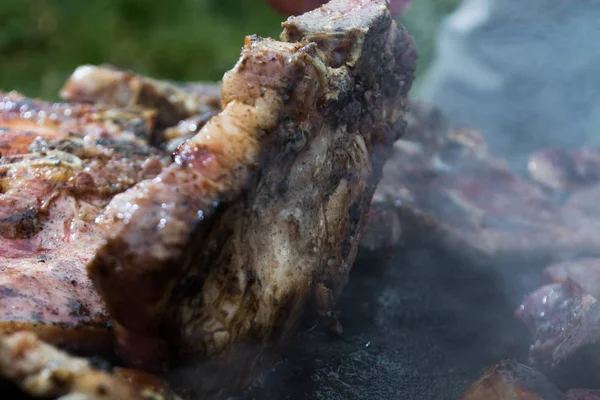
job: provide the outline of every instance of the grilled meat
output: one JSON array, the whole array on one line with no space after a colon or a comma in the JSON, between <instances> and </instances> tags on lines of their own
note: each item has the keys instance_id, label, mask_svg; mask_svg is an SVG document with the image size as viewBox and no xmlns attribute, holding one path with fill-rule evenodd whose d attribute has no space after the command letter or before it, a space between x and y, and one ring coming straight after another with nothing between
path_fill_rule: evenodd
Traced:
<instances>
[{"instance_id":1,"label":"grilled meat","mask_svg":"<svg viewBox=\"0 0 600 400\"><path fill-rule=\"evenodd\" d=\"M102 371L92 366L88 360L72 356L41 341L31 332L21 332L0 338L0 378L15 383L22 393L37 398L92 400L110 399L115 400L175 400L180 399L159 379L149 375L124 370ZM19 393L8 393L6 391L2 394L15 399Z\"/></svg>"},{"instance_id":2,"label":"grilled meat","mask_svg":"<svg viewBox=\"0 0 600 400\"><path fill-rule=\"evenodd\" d=\"M223 111L176 151L174 161L153 180L146 180L114 198L99 218L106 240L89 265L89 272L113 318L120 354L131 363L152 367L184 363L177 377L202 376L193 390L211 397L244 385L271 349L279 346L294 333L308 304L315 303L318 315L330 317L334 300L343 288L356 253L365 214L382 167L393 142L403 129L404 100L414 73L415 52L409 35L392 21L384 1L335 0L321 8L285 22L281 41L248 37L239 62L224 78L222 91Z\"/></svg>"},{"instance_id":3,"label":"grilled meat","mask_svg":"<svg viewBox=\"0 0 600 400\"><path fill-rule=\"evenodd\" d=\"M485 143L478 133L468 128L448 130L444 118L434 108L413 102L406 136L394 144L394 152L384 170L384 175L375 195L372 209L390 213L395 212L404 233L399 239L403 246L436 246L476 264L503 263L510 261L518 264L527 263L542 267L549 262L560 261L572 255L593 256L600 254L598 239L599 225L589 218L591 209L598 213L594 194L595 186L588 186L574 193L566 201L554 197L537 185L516 175L504 163L487 152ZM593 153L587 150L577 157L588 160L587 174L591 176ZM365 243L365 247L374 248L372 239ZM397 221L388 217L389 225L398 225Z\"/></svg>"},{"instance_id":4,"label":"grilled meat","mask_svg":"<svg viewBox=\"0 0 600 400\"><path fill-rule=\"evenodd\" d=\"M571 192L580 188L596 183L600 180L600 153L596 150L592 148L584 148L577 151L558 148L551 148L538 151L532 154L529 159L528 170L531 178L545 187L552 190L560 192Z\"/></svg>"},{"instance_id":5,"label":"grilled meat","mask_svg":"<svg viewBox=\"0 0 600 400\"><path fill-rule=\"evenodd\" d=\"M0 333L4 334L24 329L35 332L45 340L81 351L94 352L110 351L110 322L103 303L86 274L85 267L102 241L102 233L93 222L114 195L127 189L141 180L154 177L171 159L146 144L154 125L154 111L124 110L81 104L49 103L27 99L17 93L7 93L0 100L0 143L2 155L0 159L0 287Z\"/></svg>"},{"instance_id":6,"label":"grilled meat","mask_svg":"<svg viewBox=\"0 0 600 400\"><path fill-rule=\"evenodd\" d=\"M197 84L179 85L164 81L160 81L150 78L119 70L110 66L101 66L85 65L76 69L64 86L60 94L65 100L91 103L119 108L127 108L136 107L154 109L157 113L157 124L161 127L168 127L176 125L180 120L213 111L218 110L219 106L218 85L204 84Z\"/></svg>"},{"instance_id":7,"label":"grilled meat","mask_svg":"<svg viewBox=\"0 0 600 400\"><path fill-rule=\"evenodd\" d=\"M482 378L473 384L458 400L560 400L564 399L563 393L543 376L542 374L526 366L513 361L504 361L499 364L489 369Z\"/></svg>"},{"instance_id":8,"label":"grilled meat","mask_svg":"<svg viewBox=\"0 0 600 400\"><path fill-rule=\"evenodd\" d=\"M167 128L160 134L160 147L171 153L173 153L188 140L192 138L212 117L217 115L217 112L207 112L203 114L194 116L181 121L175 126Z\"/></svg>"},{"instance_id":9,"label":"grilled meat","mask_svg":"<svg viewBox=\"0 0 600 400\"><path fill-rule=\"evenodd\" d=\"M591 388L598 388L599 376L597 372L597 366L600 361L600 307L596 299L574 282L568 279L562 282L543 286L528 296L521 307L517 310L517 317L522 320L531 333L533 344L530 351L530 363L546 375L562 389L582 387Z\"/></svg>"},{"instance_id":10,"label":"grilled meat","mask_svg":"<svg viewBox=\"0 0 600 400\"><path fill-rule=\"evenodd\" d=\"M406 96L414 76L415 48L409 35L392 21L385 1L335 0L315 11L286 21L280 41L248 36L239 62L224 78L221 95L215 94L215 85L165 83L108 67L83 66L75 71L60 94L72 103L48 104L10 92L1 103L0 164L0 295L5 306L0 310L0 335L29 329L48 342L86 352L110 351L112 333L116 339L116 350L125 362L147 368L173 367L177 378L187 379L189 393L215 398L245 385L270 355L293 335L309 308L330 330L341 331L332 308L349 275L373 192L394 141L402 132ZM3 367L4 376L24 386L50 359L43 357L13 374L9 365ZM85 376L76 374L64 390L86 383ZM34 343L32 335L17 340Z\"/></svg>"},{"instance_id":11,"label":"grilled meat","mask_svg":"<svg viewBox=\"0 0 600 400\"><path fill-rule=\"evenodd\" d=\"M551 284L541 287L527 297L516 313L517 317L522 321L532 334L533 344L531 356L533 363L543 363L545 356L552 353L574 326L578 324L583 316L596 301L596 300L575 283L568 280L562 283Z\"/></svg>"},{"instance_id":12,"label":"grilled meat","mask_svg":"<svg viewBox=\"0 0 600 400\"><path fill-rule=\"evenodd\" d=\"M458 400L593 400L600 399L600 391L587 389L570 389L563 393L541 373L526 366L513 361L504 361L491 368L461 396Z\"/></svg>"}]
</instances>

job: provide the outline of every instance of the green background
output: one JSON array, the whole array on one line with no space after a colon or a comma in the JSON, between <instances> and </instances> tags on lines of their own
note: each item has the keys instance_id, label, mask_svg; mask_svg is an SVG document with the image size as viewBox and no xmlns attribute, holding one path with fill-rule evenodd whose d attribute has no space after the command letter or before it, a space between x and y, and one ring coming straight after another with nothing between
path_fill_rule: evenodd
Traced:
<instances>
[{"instance_id":1,"label":"green background","mask_svg":"<svg viewBox=\"0 0 600 400\"><path fill-rule=\"evenodd\" d=\"M254 33L264 36L277 37L281 30L280 24L285 18L272 12L262 0L185 0L168 2L161 0L0 0L0 90L19 90L27 95L56 99L59 88L76 66L87 63L97 64L105 62L151 76L176 80L218 80L234 63L238 56L245 35ZM414 36L420 52L419 73L423 72L432 58L435 38L441 17L453 9L457 0L414 0L414 4L400 20Z\"/></svg>"}]
</instances>

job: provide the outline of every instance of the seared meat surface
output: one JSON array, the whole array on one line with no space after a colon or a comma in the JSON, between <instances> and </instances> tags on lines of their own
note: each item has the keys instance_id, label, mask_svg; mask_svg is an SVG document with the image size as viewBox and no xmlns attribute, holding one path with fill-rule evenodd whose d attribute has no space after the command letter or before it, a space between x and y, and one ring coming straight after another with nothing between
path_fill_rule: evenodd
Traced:
<instances>
[{"instance_id":1,"label":"seared meat surface","mask_svg":"<svg viewBox=\"0 0 600 400\"><path fill-rule=\"evenodd\" d=\"M334 312L335 300L345 285L356 254L371 199L393 142L403 133L406 96L414 76L416 52L409 34L392 20L385 0L335 0L319 9L285 22L280 41L248 36L239 61L219 85L165 83L110 67L82 66L74 72L60 94L70 103L50 104L9 92L0 103L0 282L0 335L26 330L36 333L41 340L74 350L97 353L116 351L125 363L146 369L170 368L185 394L215 399L244 386L296 331L305 317L310 315L335 332L342 331ZM33 367L13 363L23 352L10 349L12 339L33 343L26 349L39 347L34 336L16 336L6 338L8 364L1 365L0 374L30 392L29 381L55 359L70 364L50 346L33 352ZM82 385L87 377L75 374L64 390ZM45 384L42 395L63 396Z\"/></svg>"},{"instance_id":2,"label":"seared meat surface","mask_svg":"<svg viewBox=\"0 0 600 400\"><path fill-rule=\"evenodd\" d=\"M409 36L392 21L384 1L336 1L285 23L281 41L248 37L239 62L224 78L222 86L223 111L176 151L173 164L164 169L156 179L144 181L114 198L99 218L107 239L89 265L89 273L112 315L120 354L130 362L148 367L182 364L192 376L203 376L193 391L214 396L247 384L249 370L294 333L308 304L313 304L326 323L336 328L332 307L344 285L357 250L366 211L392 142L402 133L405 97L413 77L415 52Z\"/></svg>"},{"instance_id":3,"label":"seared meat surface","mask_svg":"<svg viewBox=\"0 0 600 400\"><path fill-rule=\"evenodd\" d=\"M600 391L585 389L570 389L563 393L540 372L514 361L504 361L491 368L461 396L458 400L593 400L600 399Z\"/></svg>"},{"instance_id":4,"label":"seared meat surface","mask_svg":"<svg viewBox=\"0 0 600 400\"><path fill-rule=\"evenodd\" d=\"M480 380L474 383L458 400L560 400L564 399L564 394L540 373L526 366L514 361L504 361L499 364L489 369Z\"/></svg>"},{"instance_id":5,"label":"seared meat surface","mask_svg":"<svg viewBox=\"0 0 600 400\"><path fill-rule=\"evenodd\" d=\"M596 303L596 299L587 293L574 282L568 280L564 282L544 286L527 296L524 302L516 312L517 317L522 320L531 333L533 344L531 351L531 360L533 364L552 364L553 353L561 343L581 321L591 307Z\"/></svg>"},{"instance_id":6,"label":"seared meat surface","mask_svg":"<svg viewBox=\"0 0 600 400\"><path fill-rule=\"evenodd\" d=\"M172 393L160 379L147 375L121 370L109 372L94 368L88 360L72 356L41 341L31 332L21 332L0 338L0 377L14 382L23 394L38 398L51 398L89 400L175 400L180 399ZM9 393L5 391L2 396L16 397L19 393Z\"/></svg>"},{"instance_id":7,"label":"seared meat surface","mask_svg":"<svg viewBox=\"0 0 600 400\"><path fill-rule=\"evenodd\" d=\"M526 297L523 303L516 312L517 317L522 321L531 333L532 343L530 350L530 364L544 373L563 389L582 387L600 389L600 376L596 367L600 362L600 307L595 297L585 291L583 287L570 279L568 275L563 277L559 273L570 273L569 268L576 264L563 263L552 267L552 277L557 279L558 283L552 283L541 287Z\"/></svg>"},{"instance_id":8,"label":"seared meat surface","mask_svg":"<svg viewBox=\"0 0 600 400\"><path fill-rule=\"evenodd\" d=\"M168 161L169 157L146 144L154 124L153 111L115 109L75 103L52 104L26 98L16 93L2 95L0 103L0 235L0 286L0 333L7 333L25 329L38 333L44 340L82 351L108 351L110 347L110 322L103 303L86 274L85 267L102 241L102 234L95 223L95 219L115 194L127 189L142 179L154 177Z\"/></svg>"},{"instance_id":9,"label":"seared meat surface","mask_svg":"<svg viewBox=\"0 0 600 400\"><path fill-rule=\"evenodd\" d=\"M101 66L85 65L76 69L61 91L61 95L65 100L92 103L120 108L142 107L157 110L157 123L162 127L168 127L176 125L180 120L196 115L217 110L220 104L218 86L209 84L179 85L142 76L119 70L110 66Z\"/></svg>"}]
</instances>

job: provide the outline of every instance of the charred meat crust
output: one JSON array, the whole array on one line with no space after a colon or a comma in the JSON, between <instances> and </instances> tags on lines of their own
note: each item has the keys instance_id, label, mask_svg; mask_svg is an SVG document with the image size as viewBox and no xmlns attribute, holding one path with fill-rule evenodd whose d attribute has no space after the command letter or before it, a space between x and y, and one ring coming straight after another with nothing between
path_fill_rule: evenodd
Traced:
<instances>
[{"instance_id":1,"label":"charred meat crust","mask_svg":"<svg viewBox=\"0 0 600 400\"><path fill-rule=\"evenodd\" d=\"M0 366L0 373L26 390L44 389L43 395L66 395L95 380L112 383L113 375L100 375L27 334L13 332L31 330L43 340L83 352L101 352L109 347L111 334L124 361L147 368L174 366L204 377L183 388L211 399L243 387L295 332L308 307L314 305L317 316L333 330L342 330L334 314L335 301L348 279L372 196L393 141L403 133L406 96L414 77L416 51L408 33L392 21L384 0L336 0L312 12L286 21L280 41L248 36L239 62L224 78L221 94L215 95L214 86L164 83L108 67L85 66L77 70L63 89L63 97L75 102L51 104L9 92L0 100L0 297L7 306L0 311L0 357L10 361ZM60 379L43 375L54 370L46 354L60 361ZM97 394L104 396L122 389L117 381ZM69 370L72 360L80 372ZM94 284L85 276L84 264Z\"/></svg>"},{"instance_id":2,"label":"charred meat crust","mask_svg":"<svg viewBox=\"0 0 600 400\"><path fill-rule=\"evenodd\" d=\"M223 111L176 151L174 163L153 180L144 181L113 199L99 220L107 240L87 267L115 322L121 352L131 362L150 367L161 366L165 361L176 364L192 360L204 378L194 390L212 397L244 385L250 372L248 365L260 364L263 352L284 342L294 331L317 284L334 299L345 285L356 251L370 200L393 141L402 133L406 95L414 76L415 49L407 32L392 21L384 1L336 1L285 23L281 42L249 36L237 65L224 77L222 93ZM250 349L245 364L233 362L246 344ZM226 389L215 371L225 371L231 378ZM319 303L331 308L331 300ZM226 368L210 368L218 364Z\"/></svg>"}]
</instances>

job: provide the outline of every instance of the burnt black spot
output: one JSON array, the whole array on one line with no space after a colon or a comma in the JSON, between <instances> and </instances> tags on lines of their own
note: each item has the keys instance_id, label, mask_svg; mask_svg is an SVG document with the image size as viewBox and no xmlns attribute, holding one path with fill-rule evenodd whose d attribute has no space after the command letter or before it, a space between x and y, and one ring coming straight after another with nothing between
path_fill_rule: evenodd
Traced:
<instances>
[{"instance_id":1,"label":"burnt black spot","mask_svg":"<svg viewBox=\"0 0 600 400\"><path fill-rule=\"evenodd\" d=\"M18 291L15 290L11 288L7 287L3 285L0 285L0 297L14 297L18 296Z\"/></svg>"},{"instance_id":2,"label":"burnt black spot","mask_svg":"<svg viewBox=\"0 0 600 400\"><path fill-rule=\"evenodd\" d=\"M257 278L256 275L253 270L248 269L247 272L247 277L249 285L255 283Z\"/></svg>"},{"instance_id":3,"label":"burnt black spot","mask_svg":"<svg viewBox=\"0 0 600 400\"><path fill-rule=\"evenodd\" d=\"M69 153L73 154L79 151L84 148L84 144L79 141L71 140L66 140L60 139L62 140L55 140L51 141L46 145L46 149L54 149L63 151Z\"/></svg>"},{"instance_id":4,"label":"burnt black spot","mask_svg":"<svg viewBox=\"0 0 600 400\"><path fill-rule=\"evenodd\" d=\"M105 396L109 393L109 389L106 385L102 384L99 384L96 388L96 394L98 394L100 396Z\"/></svg>"},{"instance_id":5,"label":"burnt black spot","mask_svg":"<svg viewBox=\"0 0 600 400\"><path fill-rule=\"evenodd\" d=\"M289 187L288 182L285 180L278 183L276 189L278 194L282 196L283 195L286 193Z\"/></svg>"},{"instance_id":6,"label":"burnt black spot","mask_svg":"<svg viewBox=\"0 0 600 400\"><path fill-rule=\"evenodd\" d=\"M41 323L43 320L43 315L39 312L33 312L31 315L31 320L37 323Z\"/></svg>"},{"instance_id":7,"label":"burnt black spot","mask_svg":"<svg viewBox=\"0 0 600 400\"><path fill-rule=\"evenodd\" d=\"M105 359L99 356L95 355L90 357L89 356L88 360L92 366L99 370L106 372L110 372L112 370L111 363Z\"/></svg>"},{"instance_id":8,"label":"burnt black spot","mask_svg":"<svg viewBox=\"0 0 600 400\"><path fill-rule=\"evenodd\" d=\"M127 127L127 130L131 132L135 137L143 139L147 139L148 138L150 134L147 128L146 122L142 119L134 119L130 121Z\"/></svg>"},{"instance_id":9,"label":"burnt black spot","mask_svg":"<svg viewBox=\"0 0 600 400\"><path fill-rule=\"evenodd\" d=\"M74 299L70 299L69 302L68 306L70 310L69 315L78 318L88 318L90 317L90 313L88 309L83 304L78 301Z\"/></svg>"},{"instance_id":10,"label":"burnt black spot","mask_svg":"<svg viewBox=\"0 0 600 400\"><path fill-rule=\"evenodd\" d=\"M355 202L351 206L348 211L348 215L347 216L350 226L350 236L353 236L355 234L357 226L360 220L362 213L362 208L360 204Z\"/></svg>"},{"instance_id":11,"label":"burnt black spot","mask_svg":"<svg viewBox=\"0 0 600 400\"><path fill-rule=\"evenodd\" d=\"M408 124L406 120L402 119L398 119L391 127L391 130L393 137L390 139L394 142L404 135L403 134L406 130L407 124Z\"/></svg>"},{"instance_id":12,"label":"burnt black spot","mask_svg":"<svg viewBox=\"0 0 600 400\"><path fill-rule=\"evenodd\" d=\"M346 237L345 237L342 243L341 250L342 259L347 259L351 249L351 242L349 236L348 236Z\"/></svg>"},{"instance_id":13,"label":"burnt black spot","mask_svg":"<svg viewBox=\"0 0 600 400\"><path fill-rule=\"evenodd\" d=\"M38 209L30 207L23 211L17 212L6 217L0 219L0 236L18 238L29 238L38 231L39 227L38 220Z\"/></svg>"}]
</instances>

